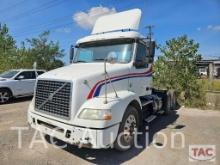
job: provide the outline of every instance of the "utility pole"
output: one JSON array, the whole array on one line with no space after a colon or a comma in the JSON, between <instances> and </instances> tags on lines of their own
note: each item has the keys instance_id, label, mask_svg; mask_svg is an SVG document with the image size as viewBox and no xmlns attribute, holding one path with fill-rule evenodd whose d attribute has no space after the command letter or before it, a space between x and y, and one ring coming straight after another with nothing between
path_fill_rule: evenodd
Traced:
<instances>
[{"instance_id":1,"label":"utility pole","mask_svg":"<svg viewBox=\"0 0 220 165\"><path fill-rule=\"evenodd\" d=\"M209 79L208 90L212 90L212 84L214 76L214 63L212 62L210 62L208 66L209 75Z\"/></svg>"},{"instance_id":2,"label":"utility pole","mask_svg":"<svg viewBox=\"0 0 220 165\"><path fill-rule=\"evenodd\" d=\"M152 42L152 38L153 34L152 29L154 26L155 25L149 25L144 28L148 29L148 33L147 36L146 41L150 43L147 44L147 49L149 56L151 54Z\"/></svg>"},{"instance_id":3,"label":"utility pole","mask_svg":"<svg viewBox=\"0 0 220 165\"><path fill-rule=\"evenodd\" d=\"M147 25L149 26L144 27L148 29L147 39L151 40L149 41L151 42L153 34L152 29L153 27L154 29L154 25Z\"/></svg>"}]
</instances>

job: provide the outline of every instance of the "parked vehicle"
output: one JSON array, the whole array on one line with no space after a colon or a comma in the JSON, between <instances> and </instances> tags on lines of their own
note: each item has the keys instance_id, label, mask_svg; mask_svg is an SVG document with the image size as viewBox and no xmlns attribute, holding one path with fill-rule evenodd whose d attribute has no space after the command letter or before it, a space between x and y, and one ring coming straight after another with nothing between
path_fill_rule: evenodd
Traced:
<instances>
[{"instance_id":1,"label":"parked vehicle","mask_svg":"<svg viewBox=\"0 0 220 165\"><path fill-rule=\"evenodd\" d=\"M24 69L21 69L17 70L10 70L0 74L0 103L4 103L8 102L11 98L16 97L14 98L20 97L29 96L33 95L36 78L39 74L40 75L46 71L42 70Z\"/></svg>"},{"instance_id":2,"label":"parked vehicle","mask_svg":"<svg viewBox=\"0 0 220 165\"><path fill-rule=\"evenodd\" d=\"M208 70L205 66L204 68L199 68L199 75L202 76L207 77L208 73L207 75Z\"/></svg>"},{"instance_id":3,"label":"parked vehicle","mask_svg":"<svg viewBox=\"0 0 220 165\"><path fill-rule=\"evenodd\" d=\"M144 120L149 122L155 118L158 113L164 113L168 114L174 105L170 95L165 91L157 91L153 89L152 82L152 65L154 57L155 47L155 43L149 35L148 39L137 32L141 16L141 11L137 9L100 17L96 22L91 35L78 40L76 44L76 53L71 47L70 56L71 65L67 66L47 72L37 78L36 92L28 110L28 121L32 127L46 134L57 138L69 143L86 147L95 148L107 148L112 145L117 149L123 151L131 148L134 142L134 135L137 130L142 124Z\"/></svg>"}]
</instances>

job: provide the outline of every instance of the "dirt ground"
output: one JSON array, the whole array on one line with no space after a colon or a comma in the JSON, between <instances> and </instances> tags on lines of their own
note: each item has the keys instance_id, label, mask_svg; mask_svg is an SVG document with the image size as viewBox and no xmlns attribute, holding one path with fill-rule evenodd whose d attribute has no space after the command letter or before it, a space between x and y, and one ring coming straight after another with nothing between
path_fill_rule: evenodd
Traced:
<instances>
[{"instance_id":1,"label":"dirt ground","mask_svg":"<svg viewBox=\"0 0 220 165\"><path fill-rule=\"evenodd\" d=\"M10 104L0 105L0 165L14 164L18 165L33 164L45 165L62 164L66 165L79 164L133 164L144 165L148 164L153 165L157 165L161 164L165 165L178 164L182 165L189 164L220 164L219 154L220 138L220 111L207 111L182 108L168 116L161 116L159 117L149 124L149 146L147 146L141 149L133 148L126 152L118 152L112 149L101 150L81 149L75 146L67 145L66 149L55 148L52 144L46 143L47 149L42 143L34 144L32 149L30 147L31 141L34 135L35 130L28 128L27 119L27 109L30 102L30 98L23 99L19 99ZM205 161L189 162L189 145L196 145L194 144L205 145L215 145L216 149L216 160L212 162ZM20 150L18 147L18 131L12 129L12 127L24 127L28 129L22 132L22 142ZM171 143L171 138L174 133L182 133L184 137L176 136L173 147ZM146 135L144 135L139 138L139 144L145 144L145 139L148 139ZM167 143L160 134L161 132L167 136ZM37 139L41 139L39 135Z\"/></svg>"}]
</instances>

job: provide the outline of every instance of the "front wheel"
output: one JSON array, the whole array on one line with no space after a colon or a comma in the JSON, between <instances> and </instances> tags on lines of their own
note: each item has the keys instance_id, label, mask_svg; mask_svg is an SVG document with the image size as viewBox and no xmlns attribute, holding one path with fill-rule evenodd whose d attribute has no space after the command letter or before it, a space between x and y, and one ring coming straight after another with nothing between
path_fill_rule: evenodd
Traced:
<instances>
[{"instance_id":1,"label":"front wheel","mask_svg":"<svg viewBox=\"0 0 220 165\"><path fill-rule=\"evenodd\" d=\"M116 139L114 143L114 148L117 150L121 151L125 151L131 148L134 144L134 140L136 140L138 139L135 139L135 135L138 129L139 125L139 117L138 112L136 108L132 106L129 106L126 111L123 117L122 121L120 125L118 134Z\"/></svg>"},{"instance_id":2,"label":"front wheel","mask_svg":"<svg viewBox=\"0 0 220 165\"><path fill-rule=\"evenodd\" d=\"M5 89L0 89L0 104L2 104L6 103L10 100L11 96L11 92L9 90Z\"/></svg>"}]
</instances>

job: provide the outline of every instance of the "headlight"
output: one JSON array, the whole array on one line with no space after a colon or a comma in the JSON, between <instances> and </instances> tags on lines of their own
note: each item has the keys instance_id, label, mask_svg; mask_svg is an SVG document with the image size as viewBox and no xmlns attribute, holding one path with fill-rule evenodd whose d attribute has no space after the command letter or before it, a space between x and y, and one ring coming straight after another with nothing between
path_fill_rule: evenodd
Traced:
<instances>
[{"instance_id":1,"label":"headlight","mask_svg":"<svg viewBox=\"0 0 220 165\"><path fill-rule=\"evenodd\" d=\"M98 120L111 120L112 118L111 110L107 109L82 109L84 110L80 113L78 117L82 119Z\"/></svg>"}]
</instances>

